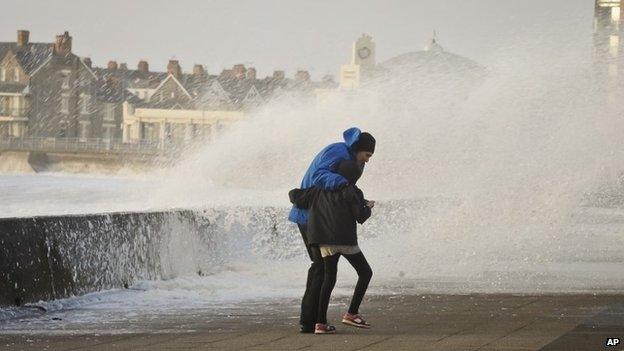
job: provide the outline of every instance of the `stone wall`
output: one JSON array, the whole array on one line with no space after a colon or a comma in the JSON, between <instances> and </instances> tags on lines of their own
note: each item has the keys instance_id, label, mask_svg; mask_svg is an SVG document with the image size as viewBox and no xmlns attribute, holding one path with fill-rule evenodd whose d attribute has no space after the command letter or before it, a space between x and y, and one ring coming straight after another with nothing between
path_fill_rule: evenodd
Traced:
<instances>
[{"instance_id":1,"label":"stone wall","mask_svg":"<svg viewBox=\"0 0 624 351\"><path fill-rule=\"evenodd\" d=\"M162 255L163 242L176 233L195 233L205 230L209 223L198 211L178 211L143 213L120 213L68 216L0 219L0 306L13 305L72 296L100 290L127 286L138 279L160 279L164 273Z\"/></svg>"},{"instance_id":2,"label":"stone wall","mask_svg":"<svg viewBox=\"0 0 624 351\"><path fill-rule=\"evenodd\" d=\"M214 274L230 267L243 257L254 257L271 260L306 260L306 252L296 225L287 221L289 207L224 206L213 208L124 213L96 214L0 219L0 307L69 297L107 289L128 287L141 280L169 279L180 276ZM405 225L422 212L429 202L402 202L384 202L358 234L366 240L382 233L389 240L393 240L393 234L405 232Z\"/></svg>"}]
</instances>

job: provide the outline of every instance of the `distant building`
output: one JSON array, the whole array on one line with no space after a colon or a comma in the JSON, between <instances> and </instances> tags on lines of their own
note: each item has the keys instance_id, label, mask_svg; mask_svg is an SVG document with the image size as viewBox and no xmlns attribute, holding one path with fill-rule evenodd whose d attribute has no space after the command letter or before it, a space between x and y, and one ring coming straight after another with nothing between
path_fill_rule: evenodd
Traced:
<instances>
[{"instance_id":1,"label":"distant building","mask_svg":"<svg viewBox=\"0 0 624 351\"><path fill-rule=\"evenodd\" d=\"M91 127L93 116L93 98L96 92L96 77L80 58L72 53L72 39L67 32L57 36L55 43L30 43L28 31L19 30L16 42L0 43L0 136L21 136L26 135L46 137L78 137L81 131Z\"/></svg>"},{"instance_id":2,"label":"distant building","mask_svg":"<svg viewBox=\"0 0 624 351\"><path fill-rule=\"evenodd\" d=\"M0 137L14 137L73 138L84 140L89 138L122 139L126 142L147 141L170 142L185 141L199 137L213 138L217 131L280 95L294 95L313 101L338 85L329 76L318 82L313 82L308 71L298 70L293 78L287 78L283 71L275 71L272 76L259 79L254 68L239 64L216 75L209 74L202 65L195 65L191 73L183 73L178 60L169 60L166 72L150 72L148 61L141 60L135 69L128 69L126 64L110 60L105 68L92 67L91 58L81 58L72 53L72 38L68 32L57 36L54 43L31 43L27 30L18 30L16 42L0 42Z\"/></svg>"},{"instance_id":3,"label":"distant building","mask_svg":"<svg viewBox=\"0 0 624 351\"><path fill-rule=\"evenodd\" d=\"M372 84L384 84L391 80L396 83L406 83L398 86L424 89L423 84L436 84L445 80L464 84L469 87L478 82L485 74L485 68L472 60L447 51L439 44L435 32L430 42L421 50L405 53L378 64L375 58L376 51L374 42L371 36L364 34L354 42L352 49L352 58L351 63L341 67L340 87L344 90L349 90Z\"/></svg>"},{"instance_id":4,"label":"distant building","mask_svg":"<svg viewBox=\"0 0 624 351\"><path fill-rule=\"evenodd\" d=\"M373 41L371 36L364 34L353 43L352 50L352 54L351 63L344 65L342 65L340 75L340 87L344 89L353 89L359 87L363 79L365 80L375 73L376 66L375 57L376 51L375 44Z\"/></svg>"},{"instance_id":5,"label":"distant building","mask_svg":"<svg viewBox=\"0 0 624 351\"><path fill-rule=\"evenodd\" d=\"M275 71L272 76L258 79L254 68L238 64L229 69L225 69L218 75L209 75L202 65L195 65L191 74L184 74L178 60L171 60L168 64L165 78L157 77L162 81L156 86L150 85L150 89L138 93L141 101L125 102L123 109L123 142L136 142L144 140L155 142L184 142L198 138L210 140L214 138L219 131L245 116L251 111L262 106L270 100L283 94L294 94L312 99L325 89L332 89L337 86L330 78L319 82L312 82L307 71L298 71L293 79L286 78L283 71ZM129 85L128 91L135 92L137 88Z\"/></svg>"},{"instance_id":6,"label":"distant building","mask_svg":"<svg viewBox=\"0 0 624 351\"><path fill-rule=\"evenodd\" d=\"M607 82L608 100L612 102L616 100L616 89L622 89L624 69L621 52L623 36L622 17L622 10L624 7L624 0L596 0L595 4L594 25L594 67L599 78L603 79Z\"/></svg>"},{"instance_id":7,"label":"distant building","mask_svg":"<svg viewBox=\"0 0 624 351\"><path fill-rule=\"evenodd\" d=\"M440 44L434 34L429 43L421 50L404 53L385 61L378 65L379 74L370 82L385 94L385 102L391 109L396 108L401 109L412 104L421 105L423 101L438 102L443 102L444 108L451 110L455 104L460 104L483 82L487 72L485 67L470 59L445 50ZM418 99L414 99L414 94L418 94ZM446 96L440 101L439 96Z\"/></svg>"},{"instance_id":8,"label":"distant building","mask_svg":"<svg viewBox=\"0 0 624 351\"><path fill-rule=\"evenodd\" d=\"M382 77L394 76L408 80L416 81L430 78L434 76L438 79L448 79L457 81L461 78L464 80L480 79L485 73L485 68L476 62L465 57L446 51L438 42L435 32L433 37L423 50L415 51L402 54L388 60L380 64L378 68Z\"/></svg>"},{"instance_id":9,"label":"distant building","mask_svg":"<svg viewBox=\"0 0 624 351\"><path fill-rule=\"evenodd\" d=\"M150 71L148 61L142 60L138 62L136 70L128 69L127 64L123 63L118 64L116 61L109 61L106 68L95 67L93 70L100 80L114 83L131 94L142 100L149 100L154 91L167 76L167 72L158 72Z\"/></svg>"}]
</instances>

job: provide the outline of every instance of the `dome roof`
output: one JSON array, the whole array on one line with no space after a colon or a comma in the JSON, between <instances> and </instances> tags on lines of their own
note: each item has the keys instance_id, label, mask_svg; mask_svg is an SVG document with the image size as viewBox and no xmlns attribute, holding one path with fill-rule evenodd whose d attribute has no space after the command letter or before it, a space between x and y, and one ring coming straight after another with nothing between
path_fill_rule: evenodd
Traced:
<instances>
[{"instance_id":1,"label":"dome roof","mask_svg":"<svg viewBox=\"0 0 624 351\"><path fill-rule=\"evenodd\" d=\"M420 71L425 70L428 72L456 72L485 73L485 68L472 60L446 51L440 46L434 36L429 44L425 47L423 51L417 51L405 53L385 61L381 65L384 69L391 72L399 69L403 74L407 71Z\"/></svg>"},{"instance_id":2,"label":"dome roof","mask_svg":"<svg viewBox=\"0 0 624 351\"><path fill-rule=\"evenodd\" d=\"M389 105L405 107L415 105L416 110L421 105L430 107L435 105L438 109L447 109L454 104L462 101L473 92L478 85L482 83L487 73L484 67L469 59L446 51L438 44L434 37L424 50L406 53L385 61L378 66L374 76L366 84L383 91L387 101L392 101ZM439 98L444 95L444 99Z\"/></svg>"}]
</instances>

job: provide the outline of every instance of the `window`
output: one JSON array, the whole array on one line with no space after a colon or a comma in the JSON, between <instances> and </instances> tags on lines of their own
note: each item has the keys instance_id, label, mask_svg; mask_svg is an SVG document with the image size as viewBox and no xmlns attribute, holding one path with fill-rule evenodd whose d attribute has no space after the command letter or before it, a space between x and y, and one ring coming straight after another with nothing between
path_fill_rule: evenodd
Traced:
<instances>
[{"instance_id":1,"label":"window","mask_svg":"<svg viewBox=\"0 0 624 351\"><path fill-rule=\"evenodd\" d=\"M11 110L11 115L16 117L21 115L22 109L21 111L22 99L20 96L15 96L11 98L8 99L12 100L12 103L13 107Z\"/></svg>"},{"instance_id":2,"label":"window","mask_svg":"<svg viewBox=\"0 0 624 351\"><path fill-rule=\"evenodd\" d=\"M80 127L80 138L86 139L87 137L88 139L88 134L89 124L87 123L81 122Z\"/></svg>"},{"instance_id":3,"label":"window","mask_svg":"<svg viewBox=\"0 0 624 351\"><path fill-rule=\"evenodd\" d=\"M618 55L619 41L619 36L617 35L611 35L609 39L609 52L612 57L617 57Z\"/></svg>"},{"instance_id":4,"label":"window","mask_svg":"<svg viewBox=\"0 0 624 351\"><path fill-rule=\"evenodd\" d=\"M103 138L109 140L112 138L113 132L111 131L114 129L110 126L105 126L104 129L104 133Z\"/></svg>"},{"instance_id":5,"label":"window","mask_svg":"<svg viewBox=\"0 0 624 351\"><path fill-rule=\"evenodd\" d=\"M19 71L16 67L16 69L14 69L14 74L13 79L15 82L19 82L20 78Z\"/></svg>"},{"instance_id":6,"label":"window","mask_svg":"<svg viewBox=\"0 0 624 351\"><path fill-rule=\"evenodd\" d=\"M5 81L6 79L6 68L2 67L0 70L0 81Z\"/></svg>"},{"instance_id":7,"label":"window","mask_svg":"<svg viewBox=\"0 0 624 351\"><path fill-rule=\"evenodd\" d=\"M64 89L68 89L70 86L70 76L68 75L64 75L63 77L62 88Z\"/></svg>"},{"instance_id":8,"label":"window","mask_svg":"<svg viewBox=\"0 0 624 351\"><path fill-rule=\"evenodd\" d=\"M175 92L171 92L171 98L175 98Z\"/></svg>"},{"instance_id":9,"label":"window","mask_svg":"<svg viewBox=\"0 0 624 351\"><path fill-rule=\"evenodd\" d=\"M130 139L134 139L134 137L132 133L133 131L132 125L131 124L127 124L125 127L124 138L124 142ZM127 140L126 139L127 137Z\"/></svg>"},{"instance_id":10,"label":"window","mask_svg":"<svg viewBox=\"0 0 624 351\"><path fill-rule=\"evenodd\" d=\"M60 127L59 131L58 136L64 138L64 137L68 137L68 123L66 120L62 120L60 123Z\"/></svg>"},{"instance_id":11,"label":"window","mask_svg":"<svg viewBox=\"0 0 624 351\"><path fill-rule=\"evenodd\" d=\"M82 94L81 97L81 112L84 113L89 113L89 109L90 97L91 96Z\"/></svg>"},{"instance_id":12,"label":"window","mask_svg":"<svg viewBox=\"0 0 624 351\"><path fill-rule=\"evenodd\" d=\"M69 97L67 96L62 96L61 101L61 112L64 113L69 113Z\"/></svg>"},{"instance_id":13,"label":"window","mask_svg":"<svg viewBox=\"0 0 624 351\"><path fill-rule=\"evenodd\" d=\"M106 103L105 108L104 120L110 121L114 121L115 119L115 106L112 104L107 104Z\"/></svg>"},{"instance_id":14,"label":"window","mask_svg":"<svg viewBox=\"0 0 624 351\"><path fill-rule=\"evenodd\" d=\"M611 20L616 23L620 21L620 7L612 7L611 10Z\"/></svg>"}]
</instances>

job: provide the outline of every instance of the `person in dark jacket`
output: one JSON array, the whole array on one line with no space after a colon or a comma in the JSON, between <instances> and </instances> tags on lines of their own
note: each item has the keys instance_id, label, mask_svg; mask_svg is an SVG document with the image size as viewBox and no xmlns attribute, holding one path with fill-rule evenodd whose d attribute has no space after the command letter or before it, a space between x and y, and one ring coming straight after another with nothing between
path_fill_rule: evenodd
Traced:
<instances>
[{"instance_id":1,"label":"person in dark jacket","mask_svg":"<svg viewBox=\"0 0 624 351\"><path fill-rule=\"evenodd\" d=\"M375 148L375 140L371 134L364 132L354 127L343 131L344 142L332 143L320 151L312 161L301 182L300 188L305 189L315 187L319 187L325 190L335 190L347 183L346 179L334 170L340 160L354 160L363 166L373 155ZM308 210L292 206L288 219L297 224L299 230L311 262L307 275L306 289L302 299L300 320L301 332L306 333L314 332L318 310L319 296L324 277L324 263L318 245L310 245L307 241L308 223Z\"/></svg>"},{"instance_id":2,"label":"person in dark jacket","mask_svg":"<svg viewBox=\"0 0 624 351\"><path fill-rule=\"evenodd\" d=\"M357 223L363 224L371 215L371 209L375 202L365 200L362 191L355 185L362 173L361 165L353 161L340 161L336 172L346 178L348 182L336 191L327 191L317 187L305 189L294 189L289 192L290 201L299 208L308 209L308 242L313 246L318 246L323 259L325 271L319 299L319 306L315 334L335 333L335 327L327 324L327 311L331 293L335 285L339 258L342 254L356 270L358 274L358 279L349 310L343 317L342 323L358 327L365 328L371 327L359 313L359 307L372 276L372 271L358 245L357 240Z\"/></svg>"}]
</instances>

